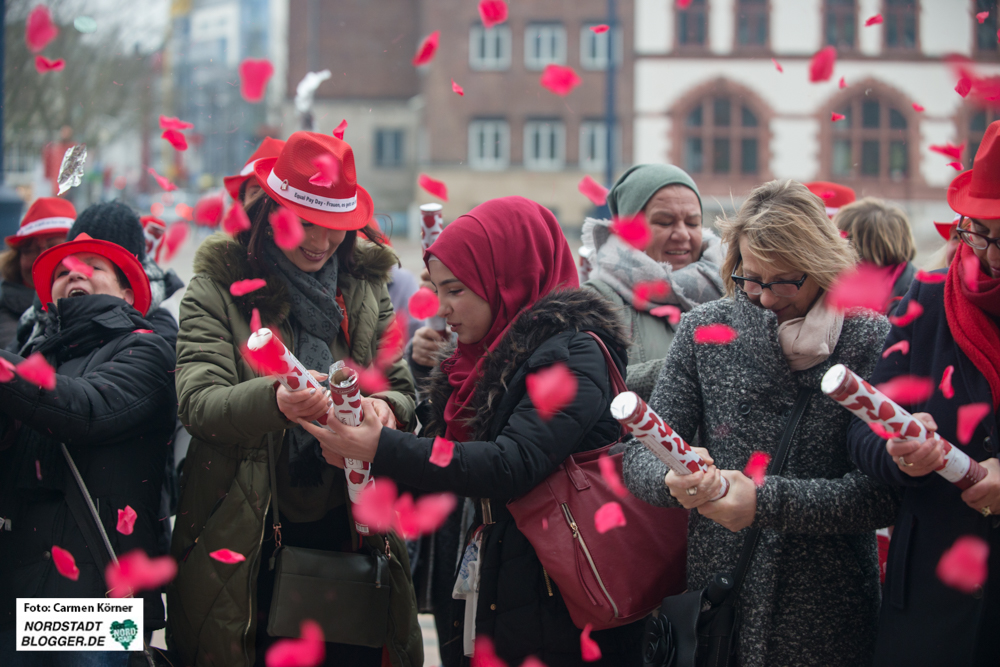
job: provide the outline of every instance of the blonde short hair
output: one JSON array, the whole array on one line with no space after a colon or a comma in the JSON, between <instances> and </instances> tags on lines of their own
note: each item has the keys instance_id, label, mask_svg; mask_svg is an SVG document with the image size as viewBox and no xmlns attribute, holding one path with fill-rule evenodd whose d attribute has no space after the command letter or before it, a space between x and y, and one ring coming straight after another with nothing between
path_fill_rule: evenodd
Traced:
<instances>
[{"instance_id":1,"label":"blonde short hair","mask_svg":"<svg viewBox=\"0 0 1000 667\"><path fill-rule=\"evenodd\" d=\"M880 267L897 265L911 261L916 255L915 243L907 216L901 208L872 197L867 197L840 208L833 221L839 229L847 233L849 239L862 260Z\"/></svg>"},{"instance_id":2,"label":"blonde short hair","mask_svg":"<svg viewBox=\"0 0 1000 667\"><path fill-rule=\"evenodd\" d=\"M823 290L827 290L841 272L854 266L858 256L827 215L822 200L800 183L792 180L774 180L754 189L743 204L733 220L724 219L717 221L723 241L728 247L721 271L727 296L735 295L736 285L730 276L737 273L742 264L741 241L745 239L755 258L761 262L791 272L801 272L813 278Z\"/></svg>"}]
</instances>

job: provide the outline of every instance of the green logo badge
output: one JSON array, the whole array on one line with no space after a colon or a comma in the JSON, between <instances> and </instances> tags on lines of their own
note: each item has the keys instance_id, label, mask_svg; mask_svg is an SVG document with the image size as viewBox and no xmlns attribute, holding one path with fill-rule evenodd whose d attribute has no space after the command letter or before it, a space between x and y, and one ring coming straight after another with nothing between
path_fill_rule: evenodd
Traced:
<instances>
[{"instance_id":1,"label":"green logo badge","mask_svg":"<svg viewBox=\"0 0 1000 667\"><path fill-rule=\"evenodd\" d=\"M122 645L125 650L128 650L130 644L137 636L138 627L132 620L128 619L123 622L114 621L111 625L111 635L113 639Z\"/></svg>"}]
</instances>

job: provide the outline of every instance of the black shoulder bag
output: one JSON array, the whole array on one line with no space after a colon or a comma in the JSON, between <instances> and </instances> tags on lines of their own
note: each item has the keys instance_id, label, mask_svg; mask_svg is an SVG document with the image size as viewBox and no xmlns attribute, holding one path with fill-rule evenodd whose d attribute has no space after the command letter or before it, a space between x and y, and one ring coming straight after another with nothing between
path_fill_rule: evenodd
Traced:
<instances>
[{"instance_id":1,"label":"black shoulder bag","mask_svg":"<svg viewBox=\"0 0 1000 667\"><path fill-rule=\"evenodd\" d=\"M380 648L386 643L391 588L388 576L389 543L385 537L385 554L371 548L370 553L356 552L337 552L282 545L276 475L276 462L273 439L268 437L268 451L274 532L277 546L268 566L275 570L275 582L267 629L268 634L274 637L300 637L302 620L311 619L320 624L327 642Z\"/></svg>"},{"instance_id":2,"label":"black shoulder bag","mask_svg":"<svg viewBox=\"0 0 1000 667\"><path fill-rule=\"evenodd\" d=\"M762 530L756 526L747 533L734 574L718 573L707 588L664 598L657 616L648 616L643 641L644 667L727 667L736 662L732 659L736 648L737 613L736 604ZM802 387L799 391L796 401L785 427L778 449L769 467L768 473L780 474L786 460L794 432L813 393L813 389Z\"/></svg>"}]
</instances>

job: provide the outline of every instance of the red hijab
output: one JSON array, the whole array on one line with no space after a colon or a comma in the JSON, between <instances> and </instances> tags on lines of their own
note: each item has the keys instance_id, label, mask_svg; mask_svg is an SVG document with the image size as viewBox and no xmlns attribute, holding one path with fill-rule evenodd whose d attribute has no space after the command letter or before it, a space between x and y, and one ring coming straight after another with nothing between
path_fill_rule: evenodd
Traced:
<instances>
[{"instance_id":1,"label":"red hijab","mask_svg":"<svg viewBox=\"0 0 1000 667\"><path fill-rule=\"evenodd\" d=\"M455 353L440 365L453 389L443 412L447 425L446 438L465 442L471 438L465 421L470 415L461 414L474 393L480 377L485 354L497 346L520 313L529 308L541 297L556 289L580 287L573 254L554 215L545 207L522 197L505 197L487 201L448 225L424 255L425 264L433 256L441 261L468 289L489 303L493 319L491 328L483 339L473 344L458 344Z\"/></svg>"}]
</instances>

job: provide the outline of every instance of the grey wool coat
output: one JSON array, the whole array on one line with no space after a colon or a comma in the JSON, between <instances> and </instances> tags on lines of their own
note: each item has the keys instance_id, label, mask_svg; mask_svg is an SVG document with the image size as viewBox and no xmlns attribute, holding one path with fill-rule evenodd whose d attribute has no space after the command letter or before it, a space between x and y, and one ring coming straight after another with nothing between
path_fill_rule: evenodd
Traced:
<instances>
[{"instance_id":1,"label":"grey wool coat","mask_svg":"<svg viewBox=\"0 0 1000 667\"><path fill-rule=\"evenodd\" d=\"M866 378L872 373L890 325L884 317L865 310L849 314L832 357L809 370L792 372L778 343L776 315L751 303L739 290L736 296L698 306L682 319L649 405L689 443L698 434L720 469L743 470L755 450L774 455L800 386L816 387L796 430L782 475L768 477L758 490L755 524L763 529L739 599L738 657L742 667L812 665L855 667L872 662L880 595L875 529L892 524L899 503L894 491L861 473L851 461L845 441L852 414L818 391L823 374L834 364L843 363ZM689 523L688 582L690 589L704 588L716 573L734 571L747 529L734 533L692 510ZM624 482L635 496L658 506L679 506L662 482L667 468L637 441L630 442L623 459ZM739 338L727 345L694 344L695 328L716 322L736 329Z\"/></svg>"}]
</instances>

